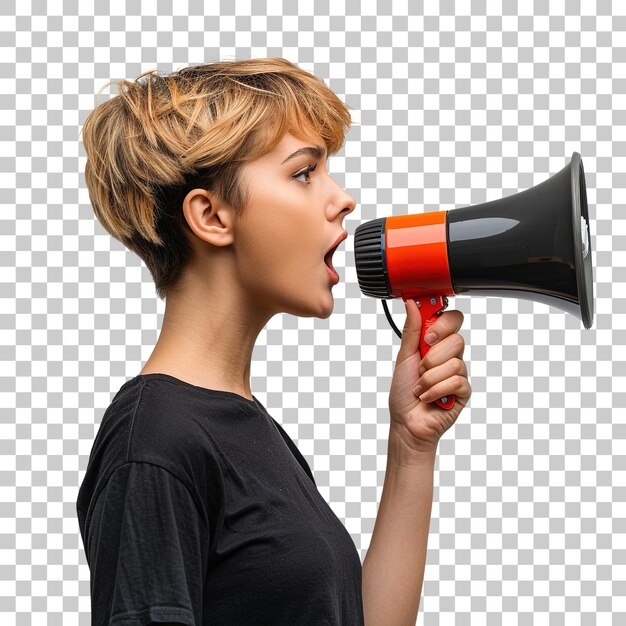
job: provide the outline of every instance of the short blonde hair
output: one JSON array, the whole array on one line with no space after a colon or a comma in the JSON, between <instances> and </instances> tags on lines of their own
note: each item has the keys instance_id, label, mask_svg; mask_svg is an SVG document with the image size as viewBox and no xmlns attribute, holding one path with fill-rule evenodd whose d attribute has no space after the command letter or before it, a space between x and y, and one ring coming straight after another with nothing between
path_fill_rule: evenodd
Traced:
<instances>
[{"instance_id":1,"label":"short blonde hair","mask_svg":"<svg viewBox=\"0 0 626 626\"><path fill-rule=\"evenodd\" d=\"M282 58L262 58L219 62L187 67L166 75L159 75L156 70L146 71L133 81L109 81L118 85L118 96L108 99L89 113L82 128L83 142L87 156L85 179L95 216L108 233L134 252L146 263L155 283L157 296L163 300L180 278L193 252L183 230L190 230L182 212L182 202L191 188L207 189L241 214L249 197L239 178L241 165L273 149L287 131L303 139L305 129L317 132L326 144L328 155L335 154L342 146L351 123L349 109L322 80Z\"/></svg>"}]
</instances>

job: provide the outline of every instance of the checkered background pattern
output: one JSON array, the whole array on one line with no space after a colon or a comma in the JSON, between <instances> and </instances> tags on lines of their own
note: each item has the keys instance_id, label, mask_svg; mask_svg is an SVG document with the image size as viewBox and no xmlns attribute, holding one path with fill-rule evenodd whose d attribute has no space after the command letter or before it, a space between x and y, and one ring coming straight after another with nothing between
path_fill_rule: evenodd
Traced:
<instances>
[{"instance_id":1,"label":"checkered background pattern","mask_svg":"<svg viewBox=\"0 0 626 626\"><path fill-rule=\"evenodd\" d=\"M75 512L77 493L104 410L121 384L139 372L157 339L163 312L147 268L102 229L94 217L83 177L85 156L79 132L100 88L110 79L133 78L153 67L166 72L207 61L282 56L322 78L352 110L354 123L343 150L330 161L331 174L357 198L358 207L344 222L350 236L333 258L343 280L334 288L335 310L329 319L277 316L260 335L253 355L252 390L290 434L312 466L320 491L349 530L363 559L369 545L383 483L388 429L388 395L399 341L385 317L381 302L360 294L355 271L353 237L357 225L377 217L457 208L511 195L549 179L579 151L585 167L592 238L596 314L590 331L575 317L542 304L512 299L456 297L449 304L466 314L462 330L473 398L439 446L426 570L418 625L626 624L626 289L626 4L618 1L366 1L90 1L3 0L0 4L1 278L0 511L0 624L90 624L89 574ZM397 327L405 323L402 300L390 303Z\"/></svg>"}]
</instances>

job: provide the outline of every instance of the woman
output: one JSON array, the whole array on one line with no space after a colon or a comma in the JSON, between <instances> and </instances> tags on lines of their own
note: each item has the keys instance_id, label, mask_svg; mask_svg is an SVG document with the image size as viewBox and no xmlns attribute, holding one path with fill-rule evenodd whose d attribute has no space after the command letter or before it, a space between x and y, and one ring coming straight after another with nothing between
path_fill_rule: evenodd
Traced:
<instances>
[{"instance_id":1,"label":"woman","mask_svg":"<svg viewBox=\"0 0 626 626\"><path fill-rule=\"evenodd\" d=\"M335 182L326 169L326 160L342 147L351 120L347 108L321 80L285 60L276 58L218 62L184 69L164 77L148 71L133 82L121 81L119 95L98 106L83 123L83 138L88 158L85 177L94 211L103 228L144 260L166 305L163 326L155 349L139 374L122 385L102 419L77 501L78 519L90 573L93 624L346 624L414 624L421 590L432 497L433 467L438 438L453 423L471 395L459 329L463 320L460 311L446 311L435 324L438 340L422 362L418 350L421 319L414 301L406 302L407 318L390 392L390 438L385 484L372 540L363 567L350 535L318 492L311 469L295 444L252 393L250 386L251 355L257 336L271 318L280 313L326 319L333 311L333 279L324 258L346 235L343 219L355 209L355 199ZM431 401L453 392L457 397L455 408L446 412Z\"/></svg>"}]
</instances>

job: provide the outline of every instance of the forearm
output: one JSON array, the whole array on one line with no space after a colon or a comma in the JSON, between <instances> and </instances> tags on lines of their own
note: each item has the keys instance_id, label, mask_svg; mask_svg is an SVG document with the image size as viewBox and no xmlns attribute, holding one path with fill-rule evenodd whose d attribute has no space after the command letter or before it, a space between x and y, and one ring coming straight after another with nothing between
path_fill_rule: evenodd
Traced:
<instances>
[{"instance_id":1,"label":"forearm","mask_svg":"<svg viewBox=\"0 0 626 626\"><path fill-rule=\"evenodd\" d=\"M390 431L386 471L381 499L371 541L363 563L362 583L365 626L414 626L416 622L424 574L433 492L433 483L435 452L424 454L409 453L392 427Z\"/></svg>"}]
</instances>

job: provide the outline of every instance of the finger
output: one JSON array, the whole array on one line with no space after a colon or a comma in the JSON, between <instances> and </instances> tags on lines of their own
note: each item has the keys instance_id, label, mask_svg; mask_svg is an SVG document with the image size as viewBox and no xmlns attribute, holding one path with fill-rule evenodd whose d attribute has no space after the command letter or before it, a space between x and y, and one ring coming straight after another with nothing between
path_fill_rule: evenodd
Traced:
<instances>
[{"instance_id":1,"label":"finger","mask_svg":"<svg viewBox=\"0 0 626 626\"><path fill-rule=\"evenodd\" d=\"M467 378L468 374L466 363L462 360L458 358L453 358L440 365L435 367L425 372L416 382L416 387L413 392L418 396L427 391L436 385L454 376L458 375Z\"/></svg>"},{"instance_id":2,"label":"finger","mask_svg":"<svg viewBox=\"0 0 626 626\"><path fill-rule=\"evenodd\" d=\"M467 378L459 375L455 375L440 382L433 386L418 397L424 402L432 402L445 396L449 396L453 394L460 398L469 398L471 395L471 386Z\"/></svg>"},{"instance_id":3,"label":"finger","mask_svg":"<svg viewBox=\"0 0 626 626\"><path fill-rule=\"evenodd\" d=\"M400 349L396 358L396 364L400 363L407 358L411 357L419 351L420 336L422 325L422 320L420 312L415 300L409 298L405 301L406 317L401 339L401 344Z\"/></svg>"},{"instance_id":4,"label":"finger","mask_svg":"<svg viewBox=\"0 0 626 626\"><path fill-rule=\"evenodd\" d=\"M448 311L444 311L442 315L440 315L436 321L428 330L427 334L434 333L435 337L427 342L431 346L448 336L459 331L464 321L464 314L458 310L452 310Z\"/></svg>"},{"instance_id":5,"label":"finger","mask_svg":"<svg viewBox=\"0 0 626 626\"><path fill-rule=\"evenodd\" d=\"M432 369L454 358L462 358L465 346L465 341L462 335L455 333L443 339L430 349L420 362L418 369L418 375L421 376L427 371Z\"/></svg>"}]
</instances>

